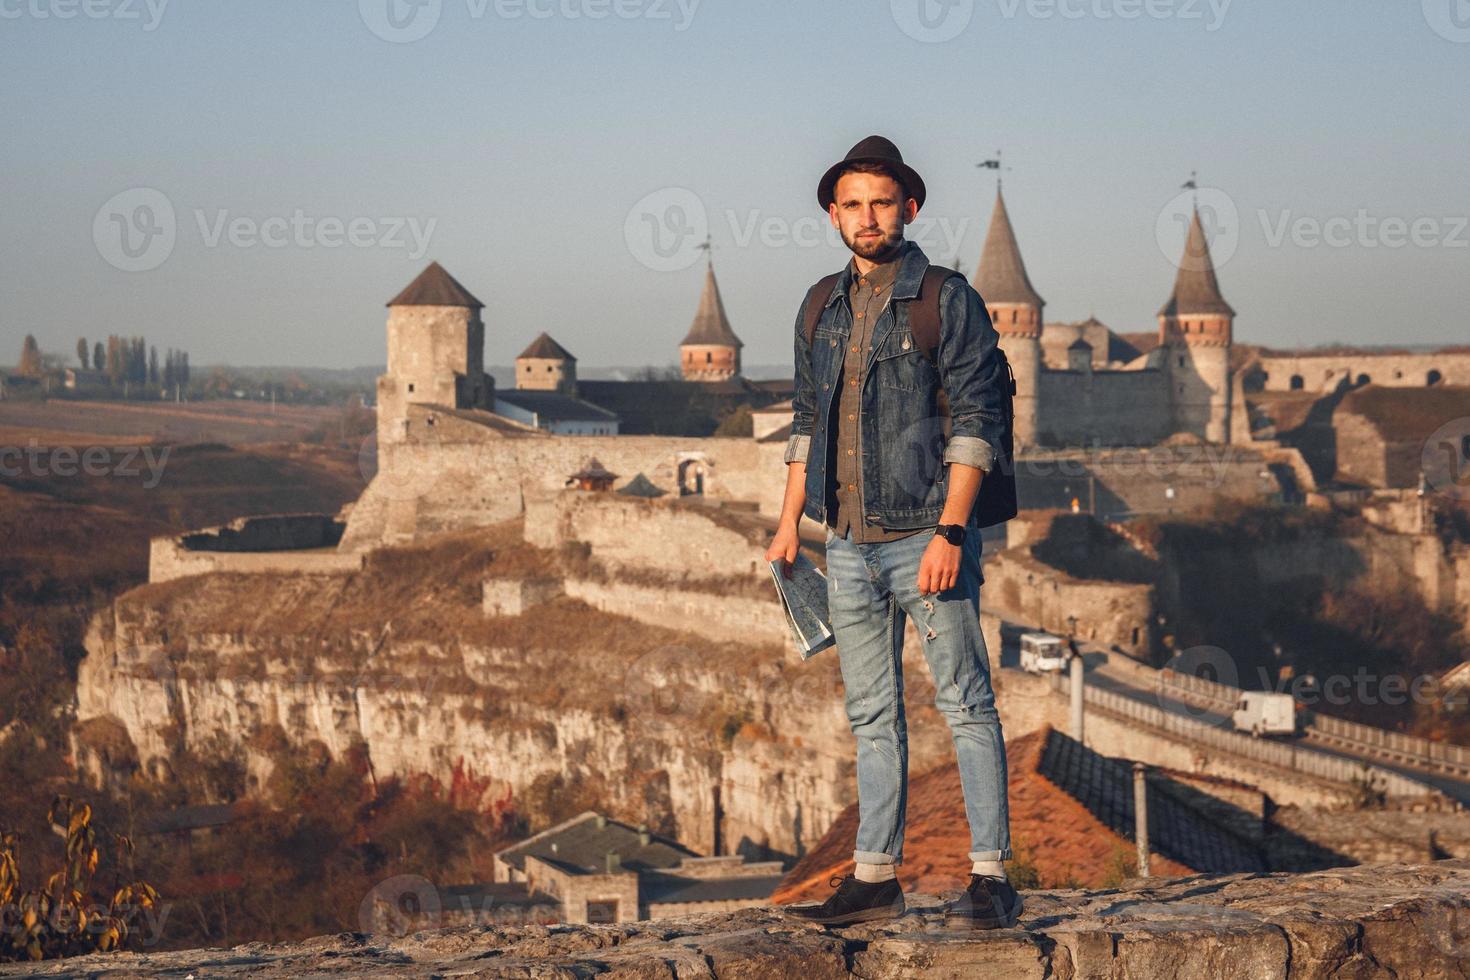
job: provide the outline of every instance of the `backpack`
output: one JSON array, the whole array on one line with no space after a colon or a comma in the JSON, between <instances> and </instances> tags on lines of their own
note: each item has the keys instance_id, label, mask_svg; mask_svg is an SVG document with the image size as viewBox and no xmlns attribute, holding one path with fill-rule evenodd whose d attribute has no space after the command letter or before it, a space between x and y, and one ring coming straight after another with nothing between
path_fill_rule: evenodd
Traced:
<instances>
[{"instance_id":1,"label":"backpack","mask_svg":"<svg viewBox=\"0 0 1470 980\"><path fill-rule=\"evenodd\" d=\"M980 528L998 525L1016 516L1018 507L1014 469L1013 398L1016 392L1016 380L1002 348L996 347L1006 383L1004 387L1004 420L1001 444L997 449L994 468L983 477L969 522ZM909 325L915 341L936 368L941 325L940 290L944 281L956 271L930 264L923 277L918 297L910 302ZM835 273L821 279L809 292L804 312L805 337L810 348L827 299L843 274ZM946 437L951 425L948 398L941 385L937 400L940 416L945 419Z\"/></svg>"}]
</instances>

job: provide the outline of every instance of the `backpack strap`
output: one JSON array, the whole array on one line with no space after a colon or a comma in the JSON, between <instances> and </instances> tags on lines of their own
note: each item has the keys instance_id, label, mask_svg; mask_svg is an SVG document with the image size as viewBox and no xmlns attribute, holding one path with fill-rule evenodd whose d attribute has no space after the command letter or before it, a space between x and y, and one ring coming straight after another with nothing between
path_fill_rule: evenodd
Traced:
<instances>
[{"instance_id":1,"label":"backpack strap","mask_svg":"<svg viewBox=\"0 0 1470 980\"><path fill-rule=\"evenodd\" d=\"M814 285L809 293L804 311L804 330L808 347L813 343L815 329L832 291L843 273L834 273L821 279Z\"/></svg>"},{"instance_id":2,"label":"backpack strap","mask_svg":"<svg viewBox=\"0 0 1470 980\"><path fill-rule=\"evenodd\" d=\"M921 348L932 363L937 363L937 353L941 332L941 310L939 297L942 285L955 271L947 268L931 264L923 276L918 297L909 307L909 325L916 344Z\"/></svg>"}]
</instances>

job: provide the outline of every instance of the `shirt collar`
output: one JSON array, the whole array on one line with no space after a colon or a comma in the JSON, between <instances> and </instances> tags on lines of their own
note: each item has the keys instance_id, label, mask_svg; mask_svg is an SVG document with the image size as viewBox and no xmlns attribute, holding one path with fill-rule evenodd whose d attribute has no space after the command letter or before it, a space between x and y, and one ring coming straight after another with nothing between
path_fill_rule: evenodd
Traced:
<instances>
[{"instance_id":1,"label":"shirt collar","mask_svg":"<svg viewBox=\"0 0 1470 980\"><path fill-rule=\"evenodd\" d=\"M906 249L902 245L890 261L876 265L871 271L866 274L867 285L871 287L886 288L892 284L896 278L904 254ZM849 261L850 274L849 281L856 282L861 275L854 260Z\"/></svg>"}]
</instances>

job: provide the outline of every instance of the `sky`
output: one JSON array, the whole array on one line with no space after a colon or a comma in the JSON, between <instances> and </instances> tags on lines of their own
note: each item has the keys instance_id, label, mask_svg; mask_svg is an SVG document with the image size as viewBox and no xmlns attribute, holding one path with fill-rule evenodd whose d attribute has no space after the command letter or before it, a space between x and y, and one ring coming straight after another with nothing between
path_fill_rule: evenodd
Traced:
<instances>
[{"instance_id":1,"label":"sky","mask_svg":"<svg viewBox=\"0 0 1470 980\"><path fill-rule=\"evenodd\" d=\"M1191 201L1199 199L1241 342L1279 345L1470 342L1470 2L1460 0L871 0L794 3L782 0L0 0L0 225L0 362L14 362L27 332L55 354L115 332L190 351L191 363L342 367L385 362L385 302L436 259L486 304L486 363L505 364L545 329L589 367L672 363L696 309L709 250L747 364L786 364L804 289L848 259L814 199L820 173L869 133L892 137L930 189L914 236L932 260L973 272L1000 177L1025 261L1051 321L1098 317L1118 331L1151 331L1172 283ZM1001 171L976 167L1001 151Z\"/></svg>"}]
</instances>

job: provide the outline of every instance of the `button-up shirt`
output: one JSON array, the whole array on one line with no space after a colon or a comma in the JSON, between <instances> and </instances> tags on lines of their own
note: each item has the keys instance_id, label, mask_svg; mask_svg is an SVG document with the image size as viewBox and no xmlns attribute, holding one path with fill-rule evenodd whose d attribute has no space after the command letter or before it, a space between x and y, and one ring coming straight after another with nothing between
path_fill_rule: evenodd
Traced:
<instances>
[{"instance_id":1,"label":"button-up shirt","mask_svg":"<svg viewBox=\"0 0 1470 980\"><path fill-rule=\"evenodd\" d=\"M849 295L853 324L838 380L839 390L834 400L837 423L827 472L834 475L828 489L828 523L841 538L850 532L853 542L889 541L911 535L926 528L890 530L868 522L863 506L861 471L863 448L861 436L862 419L861 394L865 378L865 366L877 320L886 307L899 264L896 259L876 266L864 276L853 264Z\"/></svg>"}]
</instances>

